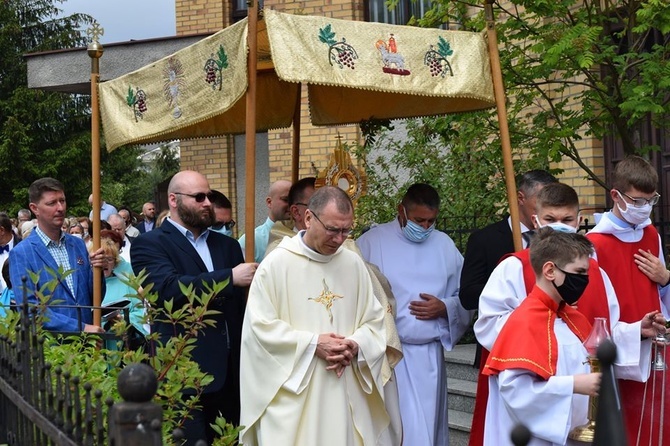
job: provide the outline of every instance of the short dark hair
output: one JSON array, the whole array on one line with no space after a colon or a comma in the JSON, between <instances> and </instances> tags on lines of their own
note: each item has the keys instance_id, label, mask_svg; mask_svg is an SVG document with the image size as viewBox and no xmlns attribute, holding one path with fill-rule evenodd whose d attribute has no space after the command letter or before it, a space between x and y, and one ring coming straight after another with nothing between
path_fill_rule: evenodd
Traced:
<instances>
[{"instance_id":1,"label":"short dark hair","mask_svg":"<svg viewBox=\"0 0 670 446\"><path fill-rule=\"evenodd\" d=\"M353 204L348 194L338 187L332 186L325 186L316 190L316 191L311 198L308 206L311 211L317 214L321 213L329 203L334 202L337 208L337 211L343 214L347 214L353 211Z\"/></svg>"},{"instance_id":2,"label":"short dark hair","mask_svg":"<svg viewBox=\"0 0 670 446\"><path fill-rule=\"evenodd\" d=\"M536 199L536 210L545 207L570 207L579 208L579 199L575 190L570 186L564 183L551 183L544 186L538 193Z\"/></svg>"},{"instance_id":3,"label":"short dark hair","mask_svg":"<svg viewBox=\"0 0 670 446\"><path fill-rule=\"evenodd\" d=\"M551 261L561 268L581 257L589 257L594 251L593 245L584 235L575 233L568 233L554 230L550 228L540 228L531 240L530 249L530 263L537 277L542 274L542 267L546 262Z\"/></svg>"},{"instance_id":4,"label":"short dark hair","mask_svg":"<svg viewBox=\"0 0 670 446\"><path fill-rule=\"evenodd\" d=\"M290 206L300 202L305 203L305 194L306 189L311 188L315 188L316 177L307 177L301 179L292 185L289 191L288 198L288 205Z\"/></svg>"},{"instance_id":5,"label":"short dark hair","mask_svg":"<svg viewBox=\"0 0 670 446\"><path fill-rule=\"evenodd\" d=\"M219 208L228 209L232 209L232 205L229 199L221 192L217 190L211 190L211 196L210 201L214 208Z\"/></svg>"},{"instance_id":6,"label":"short dark hair","mask_svg":"<svg viewBox=\"0 0 670 446\"><path fill-rule=\"evenodd\" d=\"M34 181L29 187L29 199L31 203L38 203L44 193L50 191L60 192L64 192L64 187L62 183L57 180L53 178L48 177L44 177Z\"/></svg>"},{"instance_id":7,"label":"short dark hair","mask_svg":"<svg viewBox=\"0 0 670 446\"><path fill-rule=\"evenodd\" d=\"M440 198L435 188L425 183L415 183L409 187L402 200L402 203L407 209L415 205L424 205L431 209L438 209L440 204Z\"/></svg>"},{"instance_id":8,"label":"short dark hair","mask_svg":"<svg viewBox=\"0 0 670 446\"><path fill-rule=\"evenodd\" d=\"M12 222L10 218L6 213L2 212L0 212L0 226L8 232L12 232L13 230L12 226Z\"/></svg>"},{"instance_id":9,"label":"short dark hair","mask_svg":"<svg viewBox=\"0 0 670 446\"><path fill-rule=\"evenodd\" d=\"M532 195L536 188L541 185L543 186L549 184L558 182L558 180L551 174L545 170L539 169L534 169L521 174L516 177L516 185L518 190L523 192L525 196Z\"/></svg>"},{"instance_id":10,"label":"short dark hair","mask_svg":"<svg viewBox=\"0 0 670 446\"><path fill-rule=\"evenodd\" d=\"M638 156L630 155L618 163L613 170L612 179L613 188L625 192L629 191L631 187L645 193L651 194L657 190L658 180L658 175L653 166L644 159Z\"/></svg>"}]
</instances>

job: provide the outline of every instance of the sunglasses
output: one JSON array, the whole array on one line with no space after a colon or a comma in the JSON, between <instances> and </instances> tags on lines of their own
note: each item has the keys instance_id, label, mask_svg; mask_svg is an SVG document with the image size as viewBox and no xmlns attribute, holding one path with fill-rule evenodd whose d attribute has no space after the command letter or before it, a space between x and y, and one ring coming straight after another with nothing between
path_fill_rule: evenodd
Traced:
<instances>
[{"instance_id":1,"label":"sunglasses","mask_svg":"<svg viewBox=\"0 0 670 446\"><path fill-rule=\"evenodd\" d=\"M233 220L230 221L225 223L217 223L211 226L211 228L215 230L219 230L225 227L226 230L231 230L236 224L237 223Z\"/></svg>"},{"instance_id":2,"label":"sunglasses","mask_svg":"<svg viewBox=\"0 0 670 446\"><path fill-rule=\"evenodd\" d=\"M184 195L195 199L196 202L201 203L205 201L205 199L208 199L211 203L212 199L213 201L214 195L212 192L206 193L201 192L196 194L191 194L178 192L174 192L174 194L180 195Z\"/></svg>"}]
</instances>

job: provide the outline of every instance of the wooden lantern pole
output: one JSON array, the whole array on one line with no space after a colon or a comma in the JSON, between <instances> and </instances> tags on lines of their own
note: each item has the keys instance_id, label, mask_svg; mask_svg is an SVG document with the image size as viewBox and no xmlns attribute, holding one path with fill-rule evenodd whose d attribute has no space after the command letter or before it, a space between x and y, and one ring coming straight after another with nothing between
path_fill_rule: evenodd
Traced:
<instances>
[{"instance_id":1,"label":"wooden lantern pole","mask_svg":"<svg viewBox=\"0 0 670 446\"><path fill-rule=\"evenodd\" d=\"M104 34L104 30L100 27L98 23L94 23L92 27L88 29L87 33L92 40L86 49L91 60L91 136L92 184L92 223L93 251L97 251L100 247L101 241L100 231L101 233L100 211L101 207L100 184L100 121L98 99L99 67L99 60L103 53L103 48L97 39ZM102 300L102 267L94 267L93 272L93 304L95 308L93 314L93 324L101 327L101 312L100 308Z\"/></svg>"},{"instance_id":2,"label":"wooden lantern pole","mask_svg":"<svg viewBox=\"0 0 670 446\"><path fill-rule=\"evenodd\" d=\"M499 126L504 166L505 178L510 215L512 223L512 231L515 251L523 250L520 223L519 212L511 147L505 101L506 101L499 55L497 35L495 27L495 23L492 5L494 0L485 0L485 12L487 27L487 35L489 54Z\"/></svg>"},{"instance_id":3,"label":"wooden lantern pole","mask_svg":"<svg viewBox=\"0 0 670 446\"><path fill-rule=\"evenodd\" d=\"M257 0L247 0L248 14L248 31L247 40L249 49L248 54L248 88L246 93L245 152L246 167L245 182L246 199L245 204L245 257L247 262L254 262L255 234L255 188L256 166L256 126L257 82L257 38L258 16L258 5Z\"/></svg>"}]
</instances>

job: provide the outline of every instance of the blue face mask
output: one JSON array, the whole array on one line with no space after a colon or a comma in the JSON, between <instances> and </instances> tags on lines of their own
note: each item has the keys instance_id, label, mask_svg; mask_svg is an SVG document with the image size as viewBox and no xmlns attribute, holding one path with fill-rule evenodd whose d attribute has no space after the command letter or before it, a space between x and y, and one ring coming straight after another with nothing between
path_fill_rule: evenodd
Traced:
<instances>
[{"instance_id":1,"label":"blue face mask","mask_svg":"<svg viewBox=\"0 0 670 446\"><path fill-rule=\"evenodd\" d=\"M420 225L409 219L407 217L406 209L403 207L405 213L406 221L406 225L402 229L403 235L410 241L416 243L420 243L425 241L430 235L433 231L435 227L434 223L430 227L426 229Z\"/></svg>"},{"instance_id":2,"label":"blue face mask","mask_svg":"<svg viewBox=\"0 0 670 446\"><path fill-rule=\"evenodd\" d=\"M232 237L232 227L231 229L227 229L225 225L218 229L216 229L212 227L208 228L211 229L209 230L215 232Z\"/></svg>"}]
</instances>

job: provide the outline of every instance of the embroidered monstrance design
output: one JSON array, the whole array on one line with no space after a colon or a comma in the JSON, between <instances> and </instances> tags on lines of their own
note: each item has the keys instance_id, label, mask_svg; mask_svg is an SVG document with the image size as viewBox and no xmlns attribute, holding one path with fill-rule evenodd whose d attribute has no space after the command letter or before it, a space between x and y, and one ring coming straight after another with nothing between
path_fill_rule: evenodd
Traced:
<instances>
[{"instance_id":1,"label":"embroidered monstrance design","mask_svg":"<svg viewBox=\"0 0 670 446\"><path fill-rule=\"evenodd\" d=\"M170 57L163 69L163 88L165 98L172 110L172 115L174 119L181 117L182 112L179 106L179 97L183 94L183 90L185 86L185 76L184 69L180 60L175 57Z\"/></svg>"},{"instance_id":2,"label":"embroidered monstrance design","mask_svg":"<svg viewBox=\"0 0 670 446\"><path fill-rule=\"evenodd\" d=\"M323 304L328 312L331 323L333 321L333 317L331 309L335 299L340 299L344 296L333 293L329 288L324 278L323 280L324 288L319 296L315 298L307 298L310 300Z\"/></svg>"}]
</instances>

